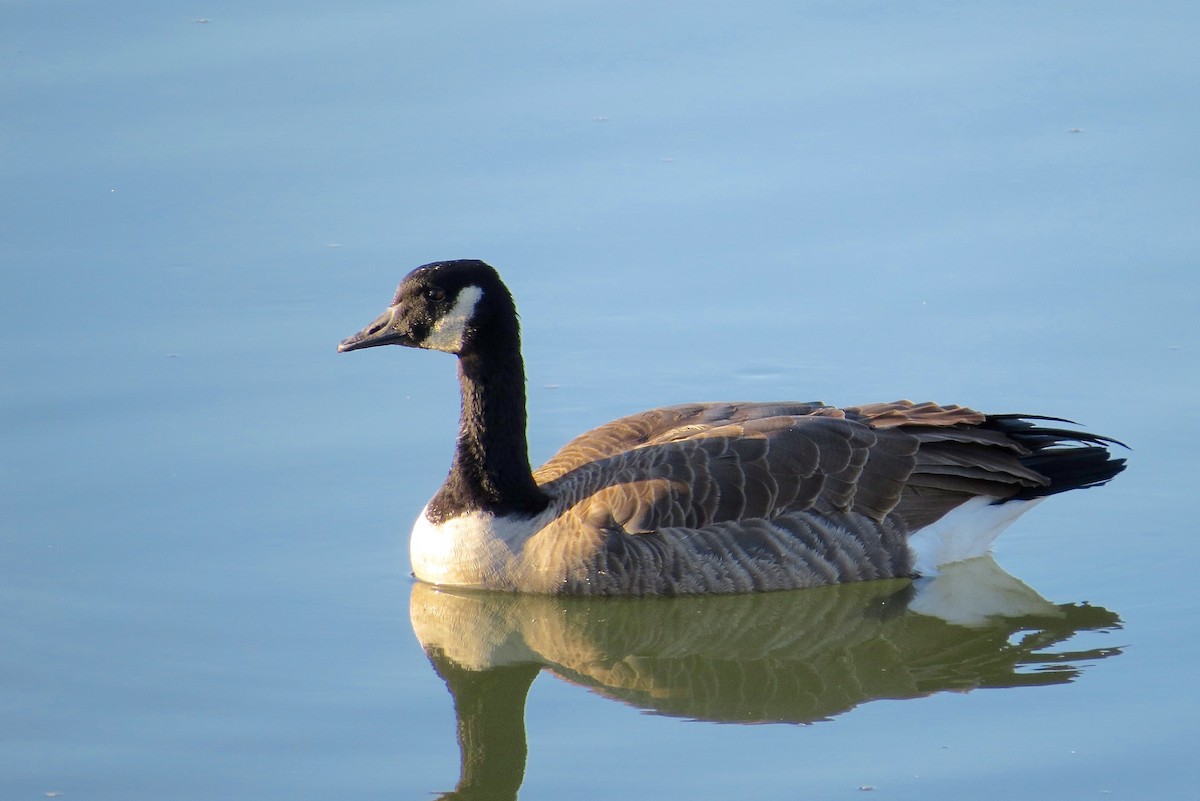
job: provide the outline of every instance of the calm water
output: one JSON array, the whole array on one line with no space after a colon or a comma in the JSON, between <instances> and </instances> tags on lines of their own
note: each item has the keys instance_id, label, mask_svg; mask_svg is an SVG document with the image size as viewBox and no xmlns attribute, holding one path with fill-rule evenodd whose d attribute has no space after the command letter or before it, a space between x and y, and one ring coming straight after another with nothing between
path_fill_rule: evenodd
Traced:
<instances>
[{"instance_id":1,"label":"calm water","mask_svg":"<svg viewBox=\"0 0 1200 801\"><path fill-rule=\"evenodd\" d=\"M861 798L865 786L888 798L1197 798L1198 540L1192 518L1200 276L1197 7L1189 3L908 4L903 11L879 4L341 3L8 2L0 3L0 604L0 797L5 799L428 798L448 791L524 798ZM1130 470L1108 487L1050 500L1003 537L996 556L1023 611L985 625L956 625L919 613L904 582L742 599L574 603L431 592L408 579L407 529L447 469L458 409L451 358L396 349L338 356L334 346L381 310L400 276L418 263L466 255L499 265L524 314L534 461L587 427L648 406L690 400L786 398L848 403L909 397L1067 416L1133 444Z\"/></svg>"}]
</instances>

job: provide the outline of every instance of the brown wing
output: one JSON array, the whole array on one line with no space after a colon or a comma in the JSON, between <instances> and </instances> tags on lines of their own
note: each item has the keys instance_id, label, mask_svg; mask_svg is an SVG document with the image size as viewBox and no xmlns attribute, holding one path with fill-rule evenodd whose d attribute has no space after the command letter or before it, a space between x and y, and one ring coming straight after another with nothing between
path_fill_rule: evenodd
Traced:
<instances>
[{"instance_id":1,"label":"brown wing","mask_svg":"<svg viewBox=\"0 0 1200 801\"><path fill-rule=\"evenodd\" d=\"M653 442L665 442L685 438L693 433L721 425L771 417L805 415L828 407L818 402L803 403L785 402L781 403L696 403L657 408L618 419L591 430L573 439L535 473L535 479L541 484L554 480L585 465L620 454Z\"/></svg>"},{"instance_id":2,"label":"brown wing","mask_svg":"<svg viewBox=\"0 0 1200 801\"><path fill-rule=\"evenodd\" d=\"M919 443L915 465L902 498L894 511L912 531L934 521L973 495L1007 499L1028 488L1045 486L1050 482L1046 476L1030 468L1021 459L1032 452L1002 426L996 426L988 416L965 407L900 401L845 408L846 417L863 422L875 428L901 431L915 437Z\"/></svg>"},{"instance_id":3,"label":"brown wing","mask_svg":"<svg viewBox=\"0 0 1200 801\"><path fill-rule=\"evenodd\" d=\"M1020 463L1029 451L1002 431L988 427L986 416L965 407L897 402L839 409L816 403L760 403L694 404L656 409L609 423L573 440L534 475L540 485L567 509L600 527L617 526L633 534L671 526L698 527L714 523L776 516L788 511L856 512L878 520L893 512L910 530L934 521L971 496L1011 497L1023 488L1044 485L1047 478Z\"/></svg>"},{"instance_id":4,"label":"brown wing","mask_svg":"<svg viewBox=\"0 0 1200 801\"><path fill-rule=\"evenodd\" d=\"M596 526L617 525L629 532L646 532L668 526L699 527L713 523L775 516L789 510L856 511L879 519L897 504L913 464L918 441L903 433L873 431L869 426L847 419L837 410L817 404L709 404L655 410L611 423L574 441L535 475L544 490ZM630 441L638 444L621 451Z\"/></svg>"}]
</instances>

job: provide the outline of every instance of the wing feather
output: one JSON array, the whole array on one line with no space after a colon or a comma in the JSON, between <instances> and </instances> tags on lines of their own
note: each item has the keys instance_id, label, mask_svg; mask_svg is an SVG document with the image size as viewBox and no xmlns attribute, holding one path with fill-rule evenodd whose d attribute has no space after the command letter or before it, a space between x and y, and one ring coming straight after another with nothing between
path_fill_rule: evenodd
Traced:
<instances>
[{"instance_id":1,"label":"wing feather","mask_svg":"<svg viewBox=\"0 0 1200 801\"><path fill-rule=\"evenodd\" d=\"M660 408L616 420L574 439L534 474L540 486L568 511L606 529L642 534L669 527L693 528L752 520L772 520L791 512L806 511L827 515L858 514L879 522L890 516L905 530L916 530L977 494L1002 499L1036 491L1050 482L1027 458L1041 443L1034 438L1045 432L1015 417L987 416L966 407L899 401L836 409L819 403L755 403L691 404ZM1064 439L1071 433L1047 429L1046 437Z\"/></svg>"},{"instance_id":2,"label":"wing feather","mask_svg":"<svg viewBox=\"0 0 1200 801\"><path fill-rule=\"evenodd\" d=\"M903 480L912 467L912 437L889 431L889 446L874 451L880 435L867 426L832 414L810 413L827 409L814 404L714 404L658 410L603 426L601 436L577 438L536 474L542 488L591 521L606 516L608 525L632 533L645 533L665 527L697 528L711 524L749 519L770 519L789 511L814 509L832 513L852 510L882 515L899 501ZM870 460L873 468L864 482L864 468Z\"/></svg>"}]
</instances>

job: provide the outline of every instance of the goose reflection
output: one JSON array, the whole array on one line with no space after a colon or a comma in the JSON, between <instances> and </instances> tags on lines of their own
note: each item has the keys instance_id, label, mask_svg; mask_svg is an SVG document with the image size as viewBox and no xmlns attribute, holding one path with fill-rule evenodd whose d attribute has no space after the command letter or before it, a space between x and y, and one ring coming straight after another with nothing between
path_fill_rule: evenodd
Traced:
<instances>
[{"instance_id":1,"label":"goose reflection","mask_svg":"<svg viewBox=\"0 0 1200 801\"><path fill-rule=\"evenodd\" d=\"M513 799L523 779L526 750L523 707L533 679L544 669L602 695L656 714L725 723L810 723L826 720L871 700L917 698L938 692L1057 684L1072 681L1087 663L1121 652L1115 647L1070 648L1067 643L1077 632L1118 630L1120 619L1110 610L1085 604L1052 604L998 566L989 556L954 565L933 579L878 581L767 594L646 599L549 597L439 589L422 583L413 587L410 610L414 632L454 698L462 760L459 785L446 798Z\"/></svg>"}]
</instances>

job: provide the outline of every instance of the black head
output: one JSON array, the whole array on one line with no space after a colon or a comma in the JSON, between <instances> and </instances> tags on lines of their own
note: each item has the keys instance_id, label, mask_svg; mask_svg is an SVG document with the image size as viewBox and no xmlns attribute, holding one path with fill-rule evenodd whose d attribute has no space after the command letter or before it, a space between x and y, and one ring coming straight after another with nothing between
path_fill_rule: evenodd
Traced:
<instances>
[{"instance_id":1,"label":"black head","mask_svg":"<svg viewBox=\"0 0 1200 801\"><path fill-rule=\"evenodd\" d=\"M511 296L492 266L477 260L456 260L426 264L414 270L403 279L389 308L366 328L341 342L337 350L342 352L389 344L437 350L458 354L470 351L477 343L490 337L503 336L509 327L516 332L516 315Z\"/></svg>"}]
</instances>

